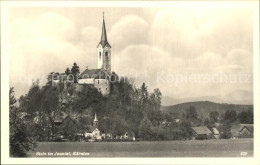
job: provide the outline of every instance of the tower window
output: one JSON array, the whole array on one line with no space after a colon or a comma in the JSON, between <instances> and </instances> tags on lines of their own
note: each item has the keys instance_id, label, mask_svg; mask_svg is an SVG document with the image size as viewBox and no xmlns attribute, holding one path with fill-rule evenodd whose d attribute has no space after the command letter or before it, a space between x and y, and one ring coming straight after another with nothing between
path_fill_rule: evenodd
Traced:
<instances>
[{"instance_id":1,"label":"tower window","mask_svg":"<svg viewBox=\"0 0 260 165\"><path fill-rule=\"evenodd\" d=\"M105 52L105 56L108 56L108 52Z\"/></svg>"},{"instance_id":2,"label":"tower window","mask_svg":"<svg viewBox=\"0 0 260 165\"><path fill-rule=\"evenodd\" d=\"M98 79L98 83L99 85L99 81Z\"/></svg>"},{"instance_id":3,"label":"tower window","mask_svg":"<svg viewBox=\"0 0 260 165\"><path fill-rule=\"evenodd\" d=\"M99 52L99 57L101 60L101 52Z\"/></svg>"}]
</instances>

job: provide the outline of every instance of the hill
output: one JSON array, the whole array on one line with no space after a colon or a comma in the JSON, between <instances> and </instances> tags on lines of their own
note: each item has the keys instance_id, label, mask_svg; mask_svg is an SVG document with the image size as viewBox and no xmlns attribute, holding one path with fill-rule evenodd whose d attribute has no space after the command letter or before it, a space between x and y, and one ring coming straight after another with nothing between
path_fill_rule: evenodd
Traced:
<instances>
[{"instance_id":1,"label":"hill","mask_svg":"<svg viewBox=\"0 0 260 165\"><path fill-rule=\"evenodd\" d=\"M208 117L209 113L212 111L216 111L220 113L220 114L225 112L227 110L234 110L238 113L240 113L242 111L253 110L253 105L247 105L233 104L221 103L217 103L206 101L199 101L197 102L188 102L174 105L170 106L162 106L161 109L162 111L173 115L176 117L180 117L190 106L194 106L195 107L198 114L200 116L203 118Z\"/></svg>"},{"instance_id":2,"label":"hill","mask_svg":"<svg viewBox=\"0 0 260 165\"><path fill-rule=\"evenodd\" d=\"M241 90L237 90L230 93L228 93L224 95L219 95L213 96L215 95L209 96L192 97L182 98L175 98L168 96L163 96L162 99L162 104L163 106L167 106L179 104L189 102L209 101L211 102L218 103L220 103L237 104L248 105L253 104L253 93L249 91Z\"/></svg>"}]
</instances>

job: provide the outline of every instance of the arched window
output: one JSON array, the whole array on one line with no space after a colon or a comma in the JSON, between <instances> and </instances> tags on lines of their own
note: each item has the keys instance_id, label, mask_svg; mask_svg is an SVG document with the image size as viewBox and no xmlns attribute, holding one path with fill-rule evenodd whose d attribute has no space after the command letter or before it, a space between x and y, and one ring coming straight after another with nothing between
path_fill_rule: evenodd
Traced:
<instances>
[{"instance_id":1,"label":"arched window","mask_svg":"<svg viewBox=\"0 0 260 165\"><path fill-rule=\"evenodd\" d=\"M105 56L107 57L108 56L108 52L105 52Z\"/></svg>"},{"instance_id":2,"label":"arched window","mask_svg":"<svg viewBox=\"0 0 260 165\"><path fill-rule=\"evenodd\" d=\"M99 57L101 60L101 52L99 52Z\"/></svg>"}]
</instances>

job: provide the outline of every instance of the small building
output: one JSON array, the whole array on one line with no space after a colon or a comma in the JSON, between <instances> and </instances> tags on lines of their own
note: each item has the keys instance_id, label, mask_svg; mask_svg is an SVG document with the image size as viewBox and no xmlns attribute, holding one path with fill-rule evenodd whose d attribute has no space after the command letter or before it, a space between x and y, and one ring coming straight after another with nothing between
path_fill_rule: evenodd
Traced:
<instances>
[{"instance_id":1,"label":"small building","mask_svg":"<svg viewBox=\"0 0 260 165\"><path fill-rule=\"evenodd\" d=\"M240 124L236 125L232 125L231 128L230 132L231 134L231 139L246 138L252 138L253 136L253 124Z\"/></svg>"},{"instance_id":2,"label":"small building","mask_svg":"<svg viewBox=\"0 0 260 165\"><path fill-rule=\"evenodd\" d=\"M220 134L217 128L213 127L215 128L212 128L213 136L215 139L220 139Z\"/></svg>"},{"instance_id":3,"label":"small building","mask_svg":"<svg viewBox=\"0 0 260 165\"><path fill-rule=\"evenodd\" d=\"M85 138L87 138L97 140L102 140L102 136L100 130L96 127L92 126L94 127L91 127L88 129L87 130L85 133Z\"/></svg>"},{"instance_id":4,"label":"small building","mask_svg":"<svg viewBox=\"0 0 260 165\"><path fill-rule=\"evenodd\" d=\"M96 113L95 112L95 117L93 122L93 126L90 126L86 131L84 135L85 135L85 138L89 139L98 140L102 140L102 136L100 130L98 128L98 121Z\"/></svg>"},{"instance_id":5,"label":"small building","mask_svg":"<svg viewBox=\"0 0 260 165\"><path fill-rule=\"evenodd\" d=\"M199 127L191 127L193 135L192 134L192 139L195 140L195 139L199 140L208 139L212 138L212 133L206 126L203 126Z\"/></svg>"},{"instance_id":6,"label":"small building","mask_svg":"<svg viewBox=\"0 0 260 165\"><path fill-rule=\"evenodd\" d=\"M102 136L102 140L112 140L113 138L112 133L102 133L101 136Z\"/></svg>"}]
</instances>

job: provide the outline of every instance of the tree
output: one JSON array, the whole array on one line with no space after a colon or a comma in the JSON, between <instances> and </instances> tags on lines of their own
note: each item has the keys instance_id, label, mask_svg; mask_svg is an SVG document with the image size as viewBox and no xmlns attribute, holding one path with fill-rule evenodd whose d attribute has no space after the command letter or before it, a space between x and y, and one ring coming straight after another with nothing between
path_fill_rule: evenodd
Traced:
<instances>
[{"instance_id":1,"label":"tree","mask_svg":"<svg viewBox=\"0 0 260 165\"><path fill-rule=\"evenodd\" d=\"M139 128L139 133L140 137L144 139L145 140L150 140L152 137L152 132L151 127L152 129L152 124L150 120L149 120L147 116L145 116L141 122Z\"/></svg>"},{"instance_id":2,"label":"tree","mask_svg":"<svg viewBox=\"0 0 260 165\"><path fill-rule=\"evenodd\" d=\"M209 118L210 122L214 122L212 123L218 122L219 112L215 111L211 111L209 114Z\"/></svg>"},{"instance_id":3,"label":"tree","mask_svg":"<svg viewBox=\"0 0 260 165\"><path fill-rule=\"evenodd\" d=\"M224 121L231 123L233 123L237 121L237 112L234 110L227 110L224 115Z\"/></svg>"},{"instance_id":4,"label":"tree","mask_svg":"<svg viewBox=\"0 0 260 165\"><path fill-rule=\"evenodd\" d=\"M27 153L28 151L33 149L33 142L29 132L26 128L25 124L23 123L22 122L19 116L19 111L17 107L15 106L16 102L16 100L14 96L14 89L12 86L9 91L9 125L10 131L9 135L10 139L10 156L13 157L27 157L28 155Z\"/></svg>"},{"instance_id":5,"label":"tree","mask_svg":"<svg viewBox=\"0 0 260 165\"><path fill-rule=\"evenodd\" d=\"M231 136L231 125L229 121L224 122L219 128L220 132L220 138L227 139L229 139Z\"/></svg>"},{"instance_id":6,"label":"tree","mask_svg":"<svg viewBox=\"0 0 260 165\"><path fill-rule=\"evenodd\" d=\"M147 87L144 82L139 90L140 94L140 98L139 103L140 101L141 110L145 110L146 106L147 108L148 102L148 92Z\"/></svg>"},{"instance_id":7,"label":"tree","mask_svg":"<svg viewBox=\"0 0 260 165\"><path fill-rule=\"evenodd\" d=\"M71 72L69 68L68 67L65 71L66 76L67 75L71 74Z\"/></svg>"},{"instance_id":8,"label":"tree","mask_svg":"<svg viewBox=\"0 0 260 165\"><path fill-rule=\"evenodd\" d=\"M249 111L242 111L242 112L238 114L238 118L240 122L240 123L247 124L253 124L253 111L251 110L247 110Z\"/></svg>"},{"instance_id":9,"label":"tree","mask_svg":"<svg viewBox=\"0 0 260 165\"><path fill-rule=\"evenodd\" d=\"M53 137L50 137L51 134L52 136L56 133L56 129L54 121L56 118L60 117L61 113L61 104L59 100L59 95L57 87L48 86L44 86L42 89L42 99L41 97L42 112L47 120L47 121L45 122L50 123L50 131L47 131L48 139L48 140L52 140ZM48 128L48 123L47 126Z\"/></svg>"},{"instance_id":10,"label":"tree","mask_svg":"<svg viewBox=\"0 0 260 165\"><path fill-rule=\"evenodd\" d=\"M78 76L80 72L79 67L75 62L74 63L71 69L71 73L73 74L74 78L74 82L77 83Z\"/></svg>"},{"instance_id":11,"label":"tree","mask_svg":"<svg viewBox=\"0 0 260 165\"><path fill-rule=\"evenodd\" d=\"M186 119L197 120L198 116L196 110L196 108L192 106L190 106L186 111Z\"/></svg>"}]
</instances>

